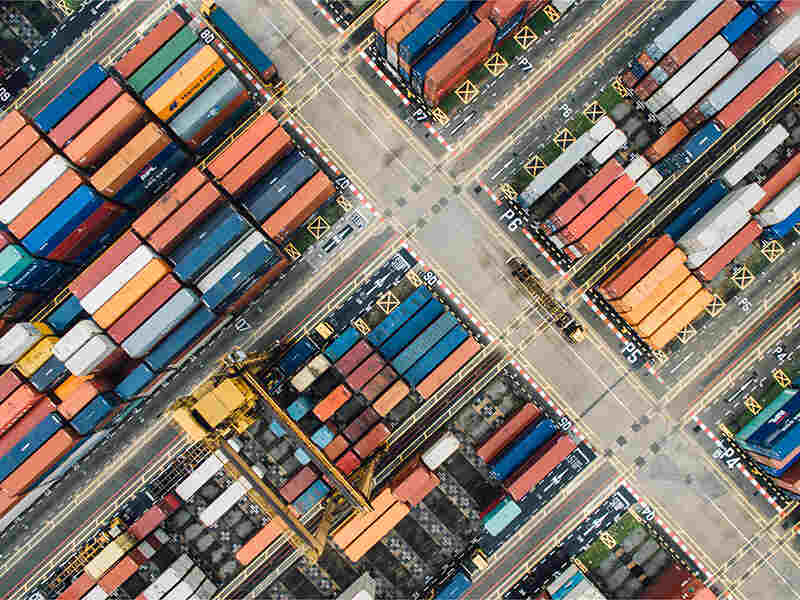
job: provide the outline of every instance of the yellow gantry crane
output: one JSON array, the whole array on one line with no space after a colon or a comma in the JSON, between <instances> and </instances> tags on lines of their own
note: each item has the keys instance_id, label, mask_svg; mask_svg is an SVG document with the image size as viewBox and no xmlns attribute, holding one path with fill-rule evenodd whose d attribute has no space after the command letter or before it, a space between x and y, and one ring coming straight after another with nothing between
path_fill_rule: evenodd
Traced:
<instances>
[{"instance_id":1,"label":"yellow gantry crane","mask_svg":"<svg viewBox=\"0 0 800 600\"><path fill-rule=\"evenodd\" d=\"M214 450L220 450L228 459L226 469L233 478L244 477L252 487L248 493L253 502L271 519L279 518L286 524L290 542L305 554L311 562L316 562L323 551L334 518L338 511L352 507L360 512L373 510L369 502L374 482L374 475L380 452L351 475L352 482L328 460L327 456L314 444L272 397L256 376L259 370L275 361L284 348L277 345L265 352L248 355L237 349L224 357L222 372L197 387L190 396L181 398L170 407L173 420L192 440L201 441ZM243 433L262 415L258 412L264 412L278 421L304 450L336 489L327 505L321 521L313 533L301 522L278 493L262 480L232 446L226 441L224 437Z\"/></svg>"}]
</instances>

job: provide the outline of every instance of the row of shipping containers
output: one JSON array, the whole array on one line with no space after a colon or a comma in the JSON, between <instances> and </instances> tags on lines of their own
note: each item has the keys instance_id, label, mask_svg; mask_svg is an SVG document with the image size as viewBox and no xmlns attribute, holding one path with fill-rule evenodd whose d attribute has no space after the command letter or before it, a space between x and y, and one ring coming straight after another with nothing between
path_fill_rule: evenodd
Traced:
<instances>
[{"instance_id":1,"label":"row of shipping containers","mask_svg":"<svg viewBox=\"0 0 800 600\"><path fill-rule=\"evenodd\" d=\"M488 56L516 34L529 18L546 3L542 0L493 0L477 1L447 0L390 0L376 12L373 18L373 27L376 34L375 48L379 62L395 80L431 106L437 106L446 95L463 83L471 71L482 64ZM558 0L549 7L556 12L566 12L575 0Z\"/></svg>"}]
</instances>

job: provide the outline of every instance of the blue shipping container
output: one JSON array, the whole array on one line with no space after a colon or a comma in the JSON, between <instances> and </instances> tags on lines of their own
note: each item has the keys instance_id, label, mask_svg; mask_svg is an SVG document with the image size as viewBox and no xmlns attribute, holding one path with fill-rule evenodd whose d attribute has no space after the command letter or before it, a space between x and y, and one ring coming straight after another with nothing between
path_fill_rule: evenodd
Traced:
<instances>
[{"instance_id":1,"label":"blue shipping container","mask_svg":"<svg viewBox=\"0 0 800 600\"><path fill-rule=\"evenodd\" d=\"M145 363L141 363L132 371L114 388L114 392L122 399L126 401L134 398L141 393L143 389L155 379L156 375Z\"/></svg>"},{"instance_id":2,"label":"blue shipping container","mask_svg":"<svg viewBox=\"0 0 800 600\"><path fill-rule=\"evenodd\" d=\"M496 537L518 516L522 513L522 510L512 498L507 496L487 514L482 519L485 528L489 534Z\"/></svg>"},{"instance_id":3,"label":"blue shipping container","mask_svg":"<svg viewBox=\"0 0 800 600\"><path fill-rule=\"evenodd\" d=\"M63 201L51 212L31 231L22 240L22 244L32 255L46 257L84 222L106 200L87 186L83 185L78 188Z\"/></svg>"},{"instance_id":4,"label":"blue shipping container","mask_svg":"<svg viewBox=\"0 0 800 600\"><path fill-rule=\"evenodd\" d=\"M418 94L422 95L424 91L424 82L427 71L431 68L460 41L477 26L478 21L474 16L469 16L456 27L437 45L423 58L412 67L411 82L412 89ZM524 14L524 7L521 12Z\"/></svg>"},{"instance_id":5,"label":"blue shipping container","mask_svg":"<svg viewBox=\"0 0 800 600\"><path fill-rule=\"evenodd\" d=\"M314 432L310 438L313 443L317 445L321 449L323 449L329 445L334 438L333 432L325 425L323 425Z\"/></svg>"},{"instance_id":6,"label":"blue shipping container","mask_svg":"<svg viewBox=\"0 0 800 600\"><path fill-rule=\"evenodd\" d=\"M471 586L471 581L463 571L459 570L436 595L434 600L457 600L463 596Z\"/></svg>"},{"instance_id":7,"label":"blue shipping container","mask_svg":"<svg viewBox=\"0 0 800 600\"><path fill-rule=\"evenodd\" d=\"M161 371L174 359L184 351L208 329L213 324L217 317L213 312L201 306L185 320L152 350L144 360L153 372Z\"/></svg>"},{"instance_id":8,"label":"blue shipping container","mask_svg":"<svg viewBox=\"0 0 800 600\"><path fill-rule=\"evenodd\" d=\"M198 41L188 49L174 62L157 78L149 85L148 85L140 95L144 100L148 99L170 78L202 49L207 45L203 41Z\"/></svg>"},{"instance_id":9,"label":"blue shipping container","mask_svg":"<svg viewBox=\"0 0 800 600\"><path fill-rule=\"evenodd\" d=\"M737 15L722 29L721 34L729 44L733 44L739 37L757 21L759 17L751 5L743 10Z\"/></svg>"},{"instance_id":10,"label":"blue shipping container","mask_svg":"<svg viewBox=\"0 0 800 600\"><path fill-rule=\"evenodd\" d=\"M306 396L300 396L288 406L286 413L295 421L298 421L304 417L313 407L314 403Z\"/></svg>"},{"instance_id":11,"label":"blue shipping container","mask_svg":"<svg viewBox=\"0 0 800 600\"><path fill-rule=\"evenodd\" d=\"M490 464L492 476L501 481L506 479L536 451L539 447L550 439L557 431L555 424L549 419L545 418L538 421L529 426L521 435Z\"/></svg>"},{"instance_id":12,"label":"blue shipping container","mask_svg":"<svg viewBox=\"0 0 800 600\"><path fill-rule=\"evenodd\" d=\"M83 310L77 297L70 294L67 299L60 304L45 320L57 335L61 335L71 328L76 322L82 319L88 318L88 314Z\"/></svg>"},{"instance_id":13,"label":"blue shipping container","mask_svg":"<svg viewBox=\"0 0 800 600\"><path fill-rule=\"evenodd\" d=\"M551 600L561 600L567 596L571 590L575 588L580 583L583 581L584 577L583 573L579 570L555 591L551 595Z\"/></svg>"},{"instance_id":14,"label":"blue shipping container","mask_svg":"<svg viewBox=\"0 0 800 600\"><path fill-rule=\"evenodd\" d=\"M775 477L779 477L786 473L800 458L800 453L797 453L781 468L770 467L759 462L758 457L751 454L752 458L757 462L758 462L759 468L767 474Z\"/></svg>"},{"instance_id":15,"label":"blue shipping container","mask_svg":"<svg viewBox=\"0 0 800 600\"><path fill-rule=\"evenodd\" d=\"M400 70L403 72L402 61L409 67L422 57L424 53L442 39L469 10L469 3L458 0L446 0L437 8L409 34L398 44L398 53ZM404 76L408 77L409 73L407 71Z\"/></svg>"},{"instance_id":16,"label":"blue shipping container","mask_svg":"<svg viewBox=\"0 0 800 600\"><path fill-rule=\"evenodd\" d=\"M270 431L279 438L284 436L286 433L286 431L281 424L277 420L273 420L270 425Z\"/></svg>"},{"instance_id":17,"label":"blue shipping container","mask_svg":"<svg viewBox=\"0 0 800 600\"><path fill-rule=\"evenodd\" d=\"M43 132L48 133L53 128L108 77L107 73L100 65L95 63L90 66L80 75L71 84L35 116L34 122Z\"/></svg>"},{"instance_id":18,"label":"blue shipping container","mask_svg":"<svg viewBox=\"0 0 800 600\"><path fill-rule=\"evenodd\" d=\"M777 4L778 4L778 0L754 0L752 5L759 14L763 16Z\"/></svg>"},{"instance_id":19,"label":"blue shipping container","mask_svg":"<svg viewBox=\"0 0 800 600\"><path fill-rule=\"evenodd\" d=\"M115 202L134 208L144 208L154 199L169 188L190 167L191 159L175 142L169 144L127 183L123 187L114 197Z\"/></svg>"},{"instance_id":20,"label":"blue shipping container","mask_svg":"<svg viewBox=\"0 0 800 600\"><path fill-rule=\"evenodd\" d=\"M672 240L676 242L681 237L692 227L715 205L726 195L728 191L726 185L720 180L716 180L710 185L698 197L665 227L664 232L669 235Z\"/></svg>"},{"instance_id":21,"label":"blue shipping container","mask_svg":"<svg viewBox=\"0 0 800 600\"><path fill-rule=\"evenodd\" d=\"M335 339L324 351L325 356L333 363L337 361L348 351L353 347L360 337L359 332L351 325Z\"/></svg>"},{"instance_id":22,"label":"blue shipping container","mask_svg":"<svg viewBox=\"0 0 800 600\"><path fill-rule=\"evenodd\" d=\"M780 239L788 235L800 221L800 207L798 207L783 221L769 227L765 230L768 238Z\"/></svg>"},{"instance_id":23,"label":"blue shipping container","mask_svg":"<svg viewBox=\"0 0 800 600\"><path fill-rule=\"evenodd\" d=\"M452 313L448 312L441 316L423 332L396 357L391 363L396 372L401 375L407 371L429 350L452 329L459 323Z\"/></svg>"},{"instance_id":24,"label":"blue shipping container","mask_svg":"<svg viewBox=\"0 0 800 600\"><path fill-rule=\"evenodd\" d=\"M305 514L327 495L330 491L330 487L319 478L291 504L300 515Z\"/></svg>"},{"instance_id":25,"label":"blue shipping container","mask_svg":"<svg viewBox=\"0 0 800 600\"><path fill-rule=\"evenodd\" d=\"M309 455L301 448L297 448L294 453L295 457L301 465L305 465L310 463L311 459Z\"/></svg>"},{"instance_id":26,"label":"blue shipping container","mask_svg":"<svg viewBox=\"0 0 800 600\"><path fill-rule=\"evenodd\" d=\"M281 359L279 365L280 369L285 375L290 376L294 375L310 358L320 351L310 338L305 337L297 341Z\"/></svg>"},{"instance_id":27,"label":"blue shipping container","mask_svg":"<svg viewBox=\"0 0 800 600\"><path fill-rule=\"evenodd\" d=\"M394 359L397 355L437 318L444 312L444 306L437 300L433 297L397 331L385 342L382 344L378 350L381 355L388 360Z\"/></svg>"},{"instance_id":28,"label":"blue shipping container","mask_svg":"<svg viewBox=\"0 0 800 600\"><path fill-rule=\"evenodd\" d=\"M78 413L69 423L79 434L84 435L91 433L100 422L113 410L117 403L115 398L109 394L98 394L93 400L82 409Z\"/></svg>"},{"instance_id":29,"label":"blue shipping container","mask_svg":"<svg viewBox=\"0 0 800 600\"><path fill-rule=\"evenodd\" d=\"M210 20L229 42L245 61L249 63L265 80L271 78L275 73L273 62L263 53L259 47L224 10L216 4L209 16Z\"/></svg>"},{"instance_id":30,"label":"blue shipping container","mask_svg":"<svg viewBox=\"0 0 800 600\"><path fill-rule=\"evenodd\" d=\"M66 270L65 265L49 260L37 258L31 258L29 253L22 246L14 245L9 245L0 252L0 263L14 265L0 275L0 284L8 286L16 290L41 292L51 291L65 274Z\"/></svg>"},{"instance_id":31,"label":"blue shipping container","mask_svg":"<svg viewBox=\"0 0 800 600\"><path fill-rule=\"evenodd\" d=\"M457 348L465 341L468 336L467 332L462 326L457 326L452 329L440 340L421 358L405 373L404 378L411 386L416 386L426 377Z\"/></svg>"},{"instance_id":32,"label":"blue shipping container","mask_svg":"<svg viewBox=\"0 0 800 600\"><path fill-rule=\"evenodd\" d=\"M749 450L775 458L783 458L776 447L793 428L800 423L800 391L780 409L767 421L745 440L742 442L742 446Z\"/></svg>"},{"instance_id":33,"label":"blue shipping container","mask_svg":"<svg viewBox=\"0 0 800 600\"><path fill-rule=\"evenodd\" d=\"M505 40L523 20L528 8L527 6L523 6L504 26L497 31L493 44L495 48L502 44Z\"/></svg>"},{"instance_id":34,"label":"blue shipping container","mask_svg":"<svg viewBox=\"0 0 800 600\"><path fill-rule=\"evenodd\" d=\"M219 280L216 284L203 294L202 301L212 310L217 310L222 307L227 299L234 297L253 277L263 274L278 260L276 254L268 244L260 243Z\"/></svg>"},{"instance_id":35,"label":"blue shipping container","mask_svg":"<svg viewBox=\"0 0 800 600\"><path fill-rule=\"evenodd\" d=\"M78 265L86 265L96 258L98 254L108 248L137 217L137 212L133 211L126 211L118 216L118 218L81 254L71 262Z\"/></svg>"},{"instance_id":36,"label":"blue shipping container","mask_svg":"<svg viewBox=\"0 0 800 600\"><path fill-rule=\"evenodd\" d=\"M374 346L380 346L432 297L432 293L423 285L418 288L398 306L376 327L367 335L367 340Z\"/></svg>"},{"instance_id":37,"label":"blue shipping container","mask_svg":"<svg viewBox=\"0 0 800 600\"><path fill-rule=\"evenodd\" d=\"M263 223L273 212L279 208L309 180L316 174L319 169L315 162L308 158L300 156L296 151L285 158L263 179L252 190L242 201L257 222Z\"/></svg>"},{"instance_id":38,"label":"blue shipping container","mask_svg":"<svg viewBox=\"0 0 800 600\"><path fill-rule=\"evenodd\" d=\"M646 76L647 72L645 68L637 61L633 61L630 68L631 73L633 74L637 81L641 79Z\"/></svg>"},{"instance_id":39,"label":"blue shipping container","mask_svg":"<svg viewBox=\"0 0 800 600\"><path fill-rule=\"evenodd\" d=\"M69 377L70 373L63 362L54 356L51 356L30 378L29 382L40 392L45 392L54 389Z\"/></svg>"},{"instance_id":40,"label":"blue shipping container","mask_svg":"<svg viewBox=\"0 0 800 600\"><path fill-rule=\"evenodd\" d=\"M778 397L765 407L736 433L735 438L741 445L744 442L764 424L770 419L792 399L798 390L794 388L790 388L782 390Z\"/></svg>"},{"instance_id":41,"label":"blue shipping container","mask_svg":"<svg viewBox=\"0 0 800 600\"><path fill-rule=\"evenodd\" d=\"M4 480L59 430L63 427L64 423L60 415L56 413L51 413L46 417L12 448L4 455L0 459L0 481Z\"/></svg>"},{"instance_id":42,"label":"blue shipping container","mask_svg":"<svg viewBox=\"0 0 800 600\"><path fill-rule=\"evenodd\" d=\"M713 121L705 125L688 139L681 147L678 154L679 161L687 165L691 163L701 155L722 136L723 130L717 123Z\"/></svg>"}]
</instances>

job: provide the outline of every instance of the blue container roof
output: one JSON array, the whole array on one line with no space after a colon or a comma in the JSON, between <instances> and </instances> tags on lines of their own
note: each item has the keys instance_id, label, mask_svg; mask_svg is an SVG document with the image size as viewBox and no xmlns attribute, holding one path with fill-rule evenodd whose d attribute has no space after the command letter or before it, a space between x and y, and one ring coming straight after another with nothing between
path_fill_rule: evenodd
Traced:
<instances>
[{"instance_id":1,"label":"blue container roof","mask_svg":"<svg viewBox=\"0 0 800 600\"><path fill-rule=\"evenodd\" d=\"M458 25L412 68L413 75L424 77L428 70L436 64L441 59L467 35L477 26L478 20L473 16L469 16Z\"/></svg>"},{"instance_id":2,"label":"blue container roof","mask_svg":"<svg viewBox=\"0 0 800 600\"><path fill-rule=\"evenodd\" d=\"M453 20L461 11L465 10L465 3L461 0L446 0L437 8L431 14L400 42L398 50L402 48L407 51L409 56L415 56L426 44L429 40L437 34L442 27Z\"/></svg>"}]
</instances>

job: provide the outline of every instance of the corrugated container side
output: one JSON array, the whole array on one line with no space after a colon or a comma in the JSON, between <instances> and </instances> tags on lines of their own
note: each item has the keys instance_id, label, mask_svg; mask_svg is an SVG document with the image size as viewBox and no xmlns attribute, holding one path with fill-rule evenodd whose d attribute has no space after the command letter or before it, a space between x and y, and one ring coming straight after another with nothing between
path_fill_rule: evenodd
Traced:
<instances>
[{"instance_id":1,"label":"corrugated container side","mask_svg":"<svg viewBox=\"0 0 800 600\"><path fill-rule=\"evenodd\" d=\"M83 183L82 177L74 170L68 169L51 185L19 214L14 219L9 225L9 229L18 239L22 239L31 231L54 209Z\"/></svg>"},{"instance_id":2,"label":"corrugated container side","mask_svg":"<svg viewBox=\"0 0 800 600\"><path fill-rule=\"evenodd\" d=\"M2 149L2 153L0 153L0 173L3 173L10 168L13 164L41 138L39 134L33 126L27 125L20 130Z\"/></svg>"},{"instance_id":3,"label":"corrugated container side","mask_svg":"<svg viewBox=\"0 0 800 600\"><path fill-rule=\"evenodd\" d=\"M331 538L334 543L342 549L344 549L348 546L357 538L359 534L365 530L372 524L396 502L389 488L384 488L376 497L371 500L371 504L374 510L356 514L354 514L335 530Z\"/></svg>"},{"instance_id":4,"label":"corrugated container side","mask_svg":"<svg viewBox=\"0 0 800 600\"><path fill-rule=\"evenodd\" d=\"M121 343L130 335L170 298L181 288L180 283L173 275L169 274L164 277L152 288L147 292L121 317L108 329L108 334L116 343Z\"/></svg>"},{"instance_id":5,"label":"corrugated container side","mask_svg":"<svg viewBox=\"0 0 800 600\"><path fill-rule=\"evenodd\" d=\"M380 347L378 352L388 360L394 359L399 354L427 327L444 312L444 306L435 299L431 299L403 325L387 340Z\"/></svg>"},{"instance_id":6,"label":"corrugated container side","mask_svg":"<svg viewBox=\"0 0 800 600\"><path fill-rule=\"evenodd\" d=\"M653 310L661 300L665 298L690 275L688 268L681 264L659 282L655 289L630 311L623 314L623 317L630 325L635 326L645 318L645 316Z\"/></svg>"},{"instance_id":7,"label":"corrugated container side","mask_svg":"<svg viewBox=\"0 0 800 600\"><path fill-rule=\"evenodd\" d=\"M410 511L409 506L401 502L397 502L382 515L362 533L345 549L345 554L351 561L356 562L371 548L376 544L398 524Z\"/></svg>"},{"instance_id":8,"label":"corrugated container side","mask_svg":"<svg viewBox=\"0 0 800 600\"><path fill-rule=\"evenodd\" d=\"M443 0L419 0L401 17L389 28L385 35L386 45L386 55L390 65L395 69L398 69L398 44L428 17L437 8L443 4Z\"/></svg>"},{"instance_id":9,"label":"corrugated container side","mask_svg":"<svg viewBox=\"0 0 800 600\"><path fill-rule=\"evenodd\" d=\"M763 231L762 227L755 221L750 221L746 226L742 228L696 270L694 273L704 281L709 282L713 279L748 246L754 242L761 234Z\"/></svg>"},{"instance_id":10,"label":"corrugated container side","mask_svg":"<svg viewBox=\"0 0 800 600\"><path fill-rule=\"evenodd\" d=\"M409 10L416 4L418 0L393 0L385 4L377 11L373 17L373 26L378 34L385 39L387 30L395 23Z\"/></svg>"},{"instance_id":11,"label":"corrugated container side","mask_svg":"<svg viewBox=\"0 0 800 600\"><path fill-rule=\"evenodd\" d=\"M367 407L344 429L342 433L346 438L352 442L359 440L368 430L380 420L380 417L374 409Z\"/></svg>"},{"instance_id":12,"label":"corrugated container side","mask_svg":"<svg viewBox=\"0 0 800 600\"><path fill-rule=\"evenodd\" d=\"M126 76L128 84L137 94L141 94L143 90L183 54L191 48L199 39L191 27L182 27L161 46L130 76Z\"/></svg>"},{"instance_id":13,"label":"corrugated container side","mask_svg":"<svg viewBox=\"0 0 800 600\"><path fill-rule=\"evenodd\" d=\"M0 147L1 147L8 143L19 131L25 127L28 122L27 118L19 111L17 109L10 111L0 120Z\"/></svg>"},{"instance_id":14,"label":"corrugated container side","mask_svg":"<svg viewBox=\"0 0 800 600\"><path fill-rule=\"evenodd\" d=\"M360 441L353 446L353 450L363 459L369 457L373 451L387 440L391 433L384 423L377 423Z\"/></svg>"},{"instance_id":15,"label":"corrugated container side","mask_svg":"<svg viewBox=\"0 0 800 600\"><path fill-rule=\"evenodd\" d=\"M282 206L270 217L263 223L263 229L276 243L281 244L307 219L335 193L335 189L331 181L324 172L320 171L307 182Z\"/></svg>"},{"instance_id":16,"label":"corrugated container side","mask_svg":"<svg viewBox=\"0 0 800 600\"><path fill-rule=\"evenodd\" d=\"M725 0L695 28L686 35L662 60L659 64L670 61L679 67L687 61L739 13L741 7L736 0Z\"/></svg>"},{"instance_id":17,"label":"corrugated container side","mask_svg":"<svg viewBox=\"0 0 800 600\"><path fill-rule=\"evenodd\" d=\"M285 531L288 528L280 517L273 517L264 527L244 544L236 553L236 559L243 565L248 565Z\"/></svg>"},{"instance_id":18,"label":"corrugated container side","mask_svg":"<svg viewBox=\"0 0 800 600\"><path fill-rule=\"evenodd\" d=\"M541 410L532 403L526 403L519 411L496 431L476 450L476 454L487 464L500 454L510 442L514 440L529 425L541 415Z\"/></svg>"},{"instance_id":19,"label":"corrugated container side","mask_svg":"<svg viewBox=\"0 0 800 600\"><path fill-rule=\"evenodd\" d=\"M72 582L58 597L58 600L79 600L95 585L95 581L86 573L82 573L79 577Z\"/></svg>"},{"instance_id":20,"label":"corrugated container side","mask_svg":"<svg viewBox=\"0 0 800 600\"><path fill-rule=\"evenodd\" d=\"M612 158L591 178L547 219L544 229L549 233L554 233L558 228L567 224L617 178L623 174L623 168L617 160Z\"/></svg>"},{"instance_id":21,"label":"corrugated container side","mask_svg":"<svg viewBox=\"0 0 800 600\"><path fill-rule=\"evenodd\" d=\"M210 162L208 167L211 174L219 180L234 168L246 156L278 127L278 123L270 113L265 111L240 135Z\"/></svg>"},{"instance_id":22,"label":"corrugated container side","mask_svg":"<svg viewBox=\"0 0 800 600\"><path fill-rule=\"evenodd\" d=\"M82 102L48 134L49 139L61 149L85 127L123 93L122 87L112 78L108 78Z\"/></svg>"},{"instance_id":23,"label":"corrugated container side","mask_svg":"<svg viewBox=\"0 0 800 600\"><path fill-rule=\"evenodd\" d=\"M617 268L597 287L597 291L607 300L618 298L624 294L647 272L665 257L675 246L674 242L667 235L663 235L658 238L654 238L646 242Z\"/></svg>"},{"instance_id":24,"label":"corrugated container side","mask_svg":"<svg viewBox=\"0 0 800 600\"><path fill-rule=\"evenodd\" d=\"M172 11L124 56L114 64L114 68L124 77L128 77L148 59L167 41L186 24L177 12Z\"/></svg>"},{"instance_id":25,"label":"corrugated container side","mask_svg":"<svg viewBox=\"0 0 800 600\"><path fill-rule=\"evenodd\" d=\"M765 194L763 198L753 206L750 213L758 213L763 209L790 183L800 175L800 153L797 153L769 177L761 186Z\"/></svg>"},{"instance_id":26,"label":"corrugated container side","mask_svg":"<svg viewBox=\"0 0 800 600\"><path fill-rule=\"evenodd\" d=\"M224 203L224 197L211 182L208 182L185 203L169 217L146 239L159 253L166 254L172 252L197 225L208 217Z\"/></svg>"},{"instance_id":27,"label":"corrugated container side","mask_svg":"<svg viewBox=\"0 0 800 600\"><path fill-rule=\"evenodd\" d=\"M243 193L269 172L276 164L292 150L293 143L291 138L281 126L260 143L230 171L224 176L220 182L223 188L234 196Z\"/></svg>"},{"instance_id":28,"label":"corrugated container side","mask_svg":"<svg viewBox=\"0 0 800 600\"><path fill-rule=\"evenodd\" d=\"M657 329L695 294L701 287L699 280L693 276L689 276L669 293L647 316L634 326L634 329L640 337L645 338L653 334Z\"/></svg>"},{"instance_id":29,"label":"corrugated container side","mask_svg":"<svg viewBox=\"0 0 800 600\"><path fill-rule=\"evenodd\" d=\"M669 254L648 272L620 298L608 302L620 314L628 312L649 297L661 282L678 268L685 263L686 256L680 248L674 248Z\"/></svg>"},{"instance_id":30,"label":"corrugated container side","mask_svg":"<svg viewBox=\"0 0 800 600\"><path fill-rule=\"evenodd\" d=\"M480 351L481 345L472 337L468 337L460 347L455 351L421 382L416 387L416 391L424 398L428 398L474 356Z\"/></svg>"},{"instance_id":31,"label":"corrugated container side","mask_svg":"<svg viewBox=\"0 0 800 600\"><path fill-rule=\"evenodd\" d=\"M2 489L11 496L23 494L44 473L59 462L70 451L81 438L66 429L61 429L55 433L2 482Z\"/></svg>"},{"instance_id":32,"label":"corrugated container side","mask_svg":"<svg viewBox=\"0 0 800 600\"><path fill-rule=\"evenodd\" d=\"M404 381L398 380L387 390L372 404L372 408L381 416L385 416L401 401L408 395L410 389Z\"/></svg>"},{"instance_id":33,"label":"corrugated container side","mask_svg":"<svg viewBox=\"0 0 800 600\"><path fill-rule=\"evenodd\" d=\"M47 133L108 77L106 71L99 64L95 63L90 65L82 72L62 91L41 110L33 119L41 131Z\"/></svg>"},{"instance_id":34,"label":"corrugated container side","mask_svg":"<svg viewBox=\"0 0 800 600\"><path fill-rule=\"evenodd\" d=\"M291 503L317 479L317 474L309 466L305 466L291 477L288 482L279 489L280 494L287 502Z\"/></svg>"},{"instance_id":35,"label":"corrugated container side","mask_svg":"<svg viewBox=\"0 0 800 600\"><path fill-rule=\"evenodd\" d=\"M15 390L23 384L23 381L17 373L12 369L7 369L0 376L0 407L2 407L2 401L6 400Z\"/></svg>"},{"instance_id":36,"label":"corrugated container side","mask_svg":"<svg viewBox=\"0 0 800 600\"><path fill-rule=\"evenodd\" d=\"M132 229L145 239L154 231L168 218L192 197L204 184L209 183L207 178L198 168L194 167L180 179L133 223Z\"/></svg>"},{"instance_id":37,"label":"corrugated container side","mask_svg":"<svg viewBox=\"0 0 800 600\"><path fill-rule=\"evenodd\" d=\"M141 245L141 241L132 231L128 231L121 238L80 274L69 284L69 288L77 298L82 299L119 265L137 248Z\"/></svg>"},{"instance_id":38,"label":"corrugated container side","mask_svg":"<svg viewBox=\"0 0 800 600\"><path fill-rule=\"evenodd\" d=\"M531 459L512 476L513 481L506 486L508 491L515 500L520 500L539 482L574 450L577 446L567 434L562 434L541 447Z\"/></svg>"},{"instance_id":39,"label":"corrugated container side","mask_svg":"<svg viewBox=\"0 0 800 600\"><path fill-rule=\"evenodd\" d=\"M671 317L650 337L645 340L652 349L662 349L670 341L685 327L701 314L706 307L710 304L713 298L712 294L708 290L702 289L693 297Z\"/></svg>"},{"instance_id":40,"label":"corrugated container side","mask_svg":"<svg viewBox=\"0 0 800 600\"><path fill-rule=\"evenodd\" d=\"M362 394L367 401L371 403L397 378L397 374L391 367L387 366L373 377L362 389Z\"/></svg>"},{"instance_id":41,"label":"corrugated container side","mask_svg":"<svg viewBox=\"0 0 800 600\"><path fill-rule=\"evenodd\" d=\"M563 229L556 235L565 243L571 243L583 235L621 200L634 186L634 182L627 175L623 174L616 180Z\"/></svg>"},{"instance_id":42,"label":"corrugated container side","mask_svg":"<svg viewBox=\"0 0 800 600\"><path fill-rule=\"evenodd\" d=\"M424 305L432 298L431 292L424 286L420 286L367 335L367 340L376 346L380 346Z\"/></svg>"},{"instance_id":43,"label":"corrugated container side","mask_svg":"<svg viewBox=\"0 0 800 600\"><path fill-rule=\"evenodd\" d=\"M688 135L689 130L683 122L679 121L671 126L667 131L645 150L644 155L651 163L656 163L672 151Z\"/></svg>"},{"instance_id":44,"label":"corrugated container side","mask_svg":"<svg viewBox=\"0 0 800 600\"><path fill-rule=\"evenodd\" d=\"M4 202L27 180L55 154L46 141L42 139L37 142L32 146L15 162L13 166L4 172L0 177L0 200ZM3 222L10 223L15 215ZM0 211L3 210L2 204L0 204Z\"/></svg>"},{"instance_id":45,"label":"corrugated container side","mask_svg":"<svg viewBox=\"0 0 800 600\"><path fill-rule=\"evenodd\" d=\"M0 406L0 436L4 435L16 423L22 418L36 405L45 397L26 382L16 389Z\"/></svg>"}]
</instances>

